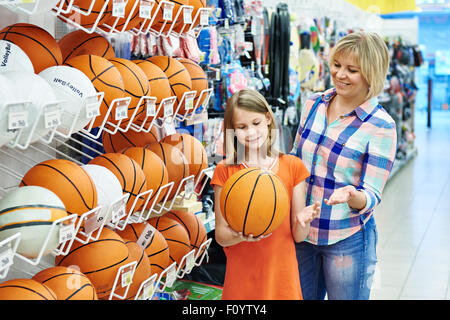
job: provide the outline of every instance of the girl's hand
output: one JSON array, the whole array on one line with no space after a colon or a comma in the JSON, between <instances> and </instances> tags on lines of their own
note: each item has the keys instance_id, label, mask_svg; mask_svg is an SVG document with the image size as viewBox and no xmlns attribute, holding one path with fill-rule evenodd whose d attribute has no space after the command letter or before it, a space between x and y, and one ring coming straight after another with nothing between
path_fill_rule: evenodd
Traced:
<instances>
[{"instance_id":1,"label":"girl's hand","mask_svg":"<svg viewBox=\"0 0 450 320\"><path fill-rule=\"evenodd\" d=\"M260 236L255 238L252 234L247 235L247 236L245 235L241 232L237 232L234 230L230 228L230 229L235 236L241 239L241 241L252 242L260 241L261 240L270 236L272 234L262 235Z\"/></svg>"},{"instance_id":2,"label":"girl's hand","mask_svg":"<svg viewBox=\"0 0 450 320\"><path fill-rule=\"evenodd\" d=\"M328 205L332 205L344 203L348 202L350 200L357 195L357 191L355 187L351 185L350 185L335 190L332 194L329 199L325 199L324 202Z\"/></svg>"},{"instance_id":3,"label":"girl's hand","mask_svg":"<svg viewBox=\"0 0 450 320\"><path fill-rule=\"evenodd\" d=\"M300 223L301 227L305 228L307 223L308 224L320 215L320 213L321 207L319 202L315 202L315 203L309 206L303 208L303 210L298 213L297 212L296 218L298 223Z\"/></svg>"}]
</instances>

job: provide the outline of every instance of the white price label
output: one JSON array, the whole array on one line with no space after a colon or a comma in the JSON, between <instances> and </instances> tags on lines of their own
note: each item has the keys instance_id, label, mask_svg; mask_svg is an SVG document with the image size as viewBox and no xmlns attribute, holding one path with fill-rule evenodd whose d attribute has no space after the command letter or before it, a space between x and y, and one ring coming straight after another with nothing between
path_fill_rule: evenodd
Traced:
<instances>
[{"instance_id":1,"label":"white price label","mask_svg":"<svg viewBox=\"0 0 450 320\"><path fill-rule=\"evenodd\" d=\"M185 7L184 6L183 15L183 20L184 24L192 24L192 14L193 8Z\"/></svg>"},{"instance_id":2,"label":"white price label","mask_svg":"<svg viewBox=\"0 0 450 320\"><path fill-rule=\"evenodd\" d=\"M174 262L169 268L167 271L166 280L167 281L165 283L168 288L172 287L177 278L176 265Z\"/></svg>"},{"instance_id":3,"label":"white price label","mask_svg":"<svg viewBox=\"0 0 450 320\"><path fill-rule=\"evenodd\" d=\"M194 177L192 176L186 181L185 188L185 195L184 193L185 198L190 199L193 194L194 190Z\"/></svg>"},{"instance_id":4,"label":"white price label","mask_svg":"<svg viewBox=\"0 0 450 320\"><path fill-rule=\"evenodd\" d=\"M22 129L20 128L28 127L28 111L10 111L8 115L8 131L12 131Z\"/></svg>"},{"instance_id":5,"label":"white price label","mask_svg":"<svg viewBox=\"0 0 450 320\"><path fill-rule=\"evenodd\" d=\"M128 108L127 103L126 101L122 101L117 104L115 111L115 120L117 121L122 120L128 118Z\"/></svg>"},{"instance_id":6,"label":"white price label","mask_svg":"<svg viewBox=\"0 0 450 320\"><path fill-rule=\"evenodd\" d=\"M194 108L194 100L195 96L194 95L190 95L185 97L185 109L186 111L190 110Z\"/></svg>"},{"instance_id":7,"label":"white price label","mask_svg":"<svg viewBox=\"0 0 450 320\"><path fill-rule=\"evenodd\" d=\"M97 97L95 96L91 96L93 97L87 97L86 100L86 108L85 106L86 112L86 117L89 119L91 119L100 115L100 104Z\"/></svg>"},{"instance_id":8,"label":"white price label","mask_svg":"<svg viewBox=\"0 0 450 320\"><path fill-rule=\"evenodd\" d=\"M114 204L111 210L112 211L111 218L111 222L114 224L118 222L122 218L126 215L126 206L124 202L123 201L117 202L119 203Z\"/></svg>"},{"instance_id":9,"label":"white price label","mask_svg":"<svg viewBox=\"0 0 450 320\"><path fill-rule=\"evenodd\" d=\"M154 284L155 280L151 281L149 281L144 284L142 289L142 293L143 292L139 298L141 300L148 300L152 298L154 294L155 289L154 288Z\"/></svg>"},{"instance_id":10,"label":"white price label","mask_svg":"<svg viewBox=\"0 0 450 320\"><path fill-rule=\"evenodd\" d=\"M171 135L176 133L176 131L174 121L171 117L164 119L163 127L164 131L166 134L166 136Z\"/></svg>"},{"instance_id":11,"label":"white price label","mask_svg":"<svg viewBox=\"0 0 450 320\"><path fill-rule=\"evenodd\" d=\"M186 257L186 268L185 266L186 273L190 273L193 268L195 265L195 251L190 251Z\"/></svg>"},{"instance_id":12,"label":"white price label","mask_svg":"<svg viewBox=\"0 0 450 320\"><path fill-rule=\"evenodd\" d=\"M146 116L151 117L157 116L156 115L156 101L153 99L148 99L146 102L146 108L147 106L146 112Z\"/></svg>"},{"instance_id":13,"label":"white price label","mask_svg":"<svg viewBox=\"0 0 450 320\"><path fill-rule=\"evenodd\" d=\"M169 117L173 115L173 110L174 102L172 101L166 101L164 105L164 117Z\"/></svg>"},{"instance_id":14,"label":"white price label","mask_svg":"<svg viewBox=\"0 0 450 320\"><path fill-rule=\"evenodd\" d=\"M9 246L2 248L0 248L0 271L1 271L7 268L13 264L13 262L14 254L12 249L10 246L10 244L7 245Z\"/></svg>"},{"instance_id":15,"label":"white price label","mask_svg":"<svg viewBox=\"0 0 450 320\"><path fill-rule=\"evenodd\" d=\"M7 4L14 4L31 3L35 3L35 0L0 0L0 5Z\"/></svg>"},{"instance_id":16,"label":"white price label","mask_svg":"<svg viewBox=\"0 0 450 320\"><path fill-rule=\"evenodd\" d=\"M48 129L56 127L60 125L61 123L61 114L59 109L57 110L50 110L45 112L44 117L45 128Z\"/></svg>"},{"instance_id":17,"label":"white price label","mask_svg":"<svg viewBox=\"0 0 450 320\"><path fill-rule=\"evenodd\" d=\"M200 18L200 24L201 26L205 26L209 24L209 11L201 11Z\"/></svg>"},{"instance_id":18,"label":"white price label","mask_svg":"<svg viewBox=\"0 0 450 320\"><path fill-rule=\"evenodd\" d=\"M154 233L155 233L155 229L152 225L148 224L147 224L136 243L144 249L145 249L153 237Z\"/></svg>"},{"instance_id":19,"label":"white price label","mask_svg":"<svg viewBox=\"0 0 450 320\"><path fill-rule=\"evenodd\" d=\"M151 12L153 7L155 3L154 1L145 0L141 0L140 2L139 13L139 17L145 19L151 19Z\"/></svg>"},{"instance_id":20,"label":"white price label","mask_svg":"<svg viewBox=\"0 0 450 320\"><path fill-rule=\"evenodd\" d=\"M170 3L166 2L168 3L164 3L163 18L163 20L168 21L172 21L172 17L173 13L174 3Z\"/></svg>"},{"instance_id":21,"label":"white price label","mask_svg":"<svg viewBox=\"0 0 450 320\"><path fill-rule=\"evenodd\" d=\"M75 229L74 224L71 224L67 225L62 225L60 226L59 235L59 240L60 244L71 240L75 237Z\"/></svg>"},{"instance_id":22,"label":"white price label","mask_svg":"<svg viewBox=\"0 0 450 320\"><path fill-rule=\"evenodd\" d=\"M98 214L100 211L97 212L94 212L91 214L89 216L85 221L84 226L85 231L88 235L89 234L100 228L103 219L98 217Z\"/></svg>"},{"instance_id":23,"label":"white price label","mask_svg":"<svg viewBox=\"0 0 450 320\"><path fill-rule=\"evenodd\" d=\"M122 288L124 288L128 286L132 283L134 265L133 264L129 266L122 269L121 272L121 284Z\"/></svg>"},{"instance_id":24,"label":"white price label","mask_svg":"<svg viewBox=\"0 0 450 320\"><path fill-rule=\"evenodd\" d=\"M124 18L125 14L125 9L126 5L125 0L113 0L113 5L112 16L118 18ZM130 1L132 0L128 0Z\"/></svg>"}]
</instances>

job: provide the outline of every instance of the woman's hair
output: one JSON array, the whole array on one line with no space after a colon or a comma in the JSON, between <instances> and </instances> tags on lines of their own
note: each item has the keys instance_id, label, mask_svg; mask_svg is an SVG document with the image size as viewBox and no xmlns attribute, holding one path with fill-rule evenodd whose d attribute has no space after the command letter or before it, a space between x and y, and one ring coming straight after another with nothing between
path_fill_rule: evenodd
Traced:
<instances>
[{"instance_id":1,"label":"woman's hair","mask_svg":"<svg viewBox=\"0 0 450 320\"><path fill-rule=\"evenodd\" d=\"M233 119L235 109L238 108L248 111L264 114L268 114L271 119L268 129L267 148L267 156L273 156L281 154L274 146L275 141L277 141L277 129L276 120L271 108L264 97L258 91L251 89L243 89L233 94L228 100L225 109L223 130L224 132L224 144L223 148L227 164L238 164L244 160L244 147L238 142L234 132Z\"/></svg>"},{"instance_id":2,"label":"woman's hair","mask_svg":"<svg viewBox=\"0 0 450 320\"><path fill-rule=\"evenodd\" d=\"M385 42L377 33L369 32L355 32L347 35L339 40L331 51L328 62L329 61L330 66L334 63L335 59L343 55L354 54L356 61L360 66L362 75L369 85L369 90L366 97L367 100L379 95L382 91L384 86L389 67L389 53Z\"/></svg>"}]
</instances>

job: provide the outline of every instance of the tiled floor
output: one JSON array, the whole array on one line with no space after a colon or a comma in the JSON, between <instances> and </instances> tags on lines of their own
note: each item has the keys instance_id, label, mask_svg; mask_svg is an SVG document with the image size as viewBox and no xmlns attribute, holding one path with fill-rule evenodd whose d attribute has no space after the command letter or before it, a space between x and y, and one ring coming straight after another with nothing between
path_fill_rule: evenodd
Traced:
<instances>
[{"instance_id":1,"label":"tiled floor","mask_svg":"<svg viewBox=\"0 0 450 320\"><path fill-rule=\"evenodd\" d=\"M397 173L386 185L381 203L374 213L378 229L379 239L377 250L378 261L372 289L371 299L386 299L390 300L405 299L445 299L450 300L450 111L433 111L432 130L426 128L426 113L416 113L416 144L419 154Z\"/></svg>"}]
</instances>

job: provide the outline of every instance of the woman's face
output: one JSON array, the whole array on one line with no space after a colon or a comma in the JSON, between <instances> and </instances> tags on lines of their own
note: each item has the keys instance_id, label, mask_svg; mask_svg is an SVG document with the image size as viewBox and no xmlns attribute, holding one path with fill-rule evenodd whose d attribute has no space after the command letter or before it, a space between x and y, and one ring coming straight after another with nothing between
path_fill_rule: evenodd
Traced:
<instances>
[{"instance_id":1,"label":"woman's face","mask_svg":"<svg viewBox=\"0 0 450 320\"><path fill-rule=\"evenodd\" d=\"M330 67L331 77L336 89L337 94L348 99L353 99L351 98L359 99L366 96L369 89L369 85L362 75L360 66L356 61L354 54L351 53L347 55L343 54L335 58Z\"/></svg>"},{"instance_id":2,"label":"woman's face","mask_svg":"<svg viewBox=\"0 0 450 320\"><path fill-rule=\"evenodd\" d=\"M238 141L244 146L246 150L259 150L264 144L267 140L269 131L269 126L271 119L268 113L266 114L255 112L250 111L239 108L235 108L233 118L233 127Z\"/></svg>"}]
</instances>

